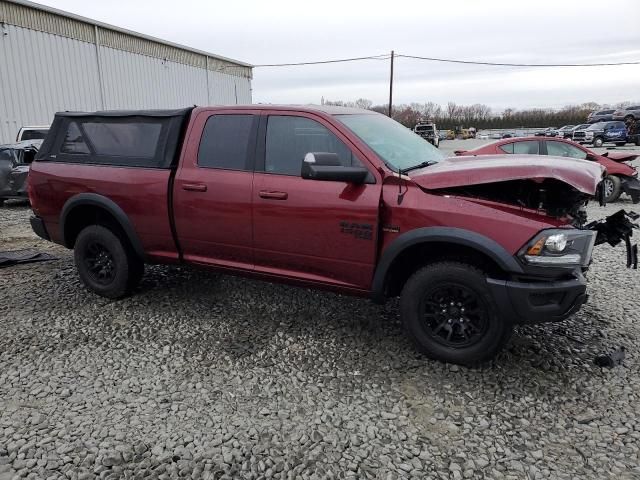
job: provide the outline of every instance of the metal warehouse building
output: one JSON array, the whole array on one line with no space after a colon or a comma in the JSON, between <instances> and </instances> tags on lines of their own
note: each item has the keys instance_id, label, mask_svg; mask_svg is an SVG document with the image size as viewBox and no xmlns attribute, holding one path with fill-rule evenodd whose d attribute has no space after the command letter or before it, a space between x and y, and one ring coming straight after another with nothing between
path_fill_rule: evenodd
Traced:
<instances>
[{"instance_id":1,"label":"metal warehouse building","mask_svg":"<svg viewBox=\"0 0 640 480\"><path fill-rule=\"evenodd\" d=\"M0 0L0 143L13 142L21 126L48 125L56 111L71 110L89 111L115 109L169 108L198 105L251 103L251 89L252 67L248 64L150 37L30 2L19 0Z\"/></svg>"}]
</instances>

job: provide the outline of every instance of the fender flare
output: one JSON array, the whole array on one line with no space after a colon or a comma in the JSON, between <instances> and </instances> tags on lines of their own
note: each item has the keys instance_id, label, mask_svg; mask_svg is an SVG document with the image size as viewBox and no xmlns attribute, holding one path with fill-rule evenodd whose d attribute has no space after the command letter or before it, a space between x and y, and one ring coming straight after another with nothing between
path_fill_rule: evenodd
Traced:
<instances>
[{"instance_id":1,"label":"fender flare","mask_svg":"<svg viewBox=\"0 0 640 480\"><path fill-rule=\"evenodd\" d=\"M75 207L82 206L94 206L103 209L113 216L123 230L135 252L139 258L144 259L145 255L141 242L130 220L122 208L109 198L95 193L80 193L68 199L63 206L60 216L60 237L64 246L71 249L70 243L65 237L65 227L68 215Z\"/></svg>"},{"instance_id":2,"label":"fender flare","mask_svg":"<svg viewBox=\"0 0 640 480\"><path fill-rule=\"evenodd\" d=\"M401 235L392 242L382 253L374 274L371 291L373 299L378 302L383 302L386 278L391 267L398 256L406 249L416 244L434 242L446 242L472 248L492 259L504 271L514 273L523 273L523 269L514 256L494 240L475 232L463 229L451 227L425 227L416 229Z\"/></svg>"}]
</instances>

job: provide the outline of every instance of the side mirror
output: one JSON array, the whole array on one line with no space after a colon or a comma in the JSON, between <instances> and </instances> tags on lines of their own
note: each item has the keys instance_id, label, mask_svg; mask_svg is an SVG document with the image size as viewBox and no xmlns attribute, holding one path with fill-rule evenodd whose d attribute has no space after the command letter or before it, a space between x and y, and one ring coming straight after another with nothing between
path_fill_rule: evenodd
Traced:
<instances>
[{"instance_id":1,"label":"side mirror","mask_svg":"<svg viewBox=\"0 0 640 480\"><path fill-rule=\"evenodd\" d=\"M588 153L586 157L586 160L593 161L597 161L597 156L592 153ZM607 156L606 154L602 156Z\"/></svg>"},{"instance_id":2,"label":"side mirror","mask_svg":"<svg viewBox=\"0 0 640 480\"><path fill-rule=\"evenodd\" d=\"M349 167L341 165L338 155L334 153L320 152L306 153L302 166L301 173L302 178L312 180L337 181L359 184L364 183L369 173L367 169L362 167Z\"/></svg>"}]
</instances>

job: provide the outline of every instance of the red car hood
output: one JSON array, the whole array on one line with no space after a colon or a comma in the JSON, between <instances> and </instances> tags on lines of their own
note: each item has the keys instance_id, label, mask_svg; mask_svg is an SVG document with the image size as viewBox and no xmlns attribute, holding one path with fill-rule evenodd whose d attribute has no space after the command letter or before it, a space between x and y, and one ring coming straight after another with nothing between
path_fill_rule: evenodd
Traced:
<instances>
[{"instance_id":1,"label":"red car hood","mask_svg":"<svg viewBox=\"0 0 640 480\"><path fill-rule=\"evenodd\" d=\"M526 155L485 155L470 157L455 157L449 158L429 167L414 171L409 174L412 180L421 187L427 189L439 189L506 181L530 179L537 179L541 180L551 178L559 180L588 195L594 195L598 184L602 178L604 168L595 162L561 157Z\"/></svg>"},{"instance_id":2,"label":"red car hood","mask_svg":"<svg viewBox=\"0 0 640 480\"><path fill-rule=\"evenodd\" d=\"M626 153L620 153L610 152L607 154L602 156L611 160L618 162L623 162L632 161L636 159L639 155L638 154Z\"/></svg>"}]
</instances>

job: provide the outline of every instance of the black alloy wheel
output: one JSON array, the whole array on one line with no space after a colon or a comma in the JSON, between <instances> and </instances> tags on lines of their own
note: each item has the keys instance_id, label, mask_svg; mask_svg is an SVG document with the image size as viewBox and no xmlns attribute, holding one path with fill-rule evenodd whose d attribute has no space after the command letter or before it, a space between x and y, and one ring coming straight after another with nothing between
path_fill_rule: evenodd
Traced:
<instances>
[{"instance_id":1,"label":"black alloy wheel","mask_svg":"<svg viewBox=\"0 0 640 480\"><path fill-rule=\"evenodd\" d=\"M488 324L488 307L485 301L472 290L464 285L453 283L449 283L435 286L425 293L422 304L422 314L426 330L435 341L448 348L463 348L472 345L481 339L486 332Z\"/></svg>"},{"instance_id":2,"label":"black alloy wheel","mask_svg":"<svg viewBox=\"0 0 640 480\"><path fill-rule=\"evenodd\" d=\"M101 243L94 241L86 245L86 251L84 256L84 260L88 273L94 281L102 285L107 285L114 281L116 270L114 259L110 251Z\"/></svg>"},{"instance_id":3,"label":"black alloy wheel","mask_svg":"<svg viewBox=\"0 0 640 480\"><path fill-rule=\"evenodd\" d=\"M89 225L79 233L74 246L74 255L76 267L83 283L92 291L102 296L113 299L120 298L132 292L144 273L144 262L134 252L127 240L117 228L112 229L102 225Z\"/></svg>"},{"instance_id":4,"label":"black alloy wheel","mask_svg":"<svg viewBox=\"0 0 640 480\"><path fill-rule=\"evenodd\" d=\"M503 317L487 281L486 273L474 266L460 262L443 261L426 265L418 270L406 281L400 297L400 312L402 321L409 337L418 350L428 356L437 360L465 365L477 365L494 358L509 340L513 329L513 319Z\"/></svg>"}]
</instances>

